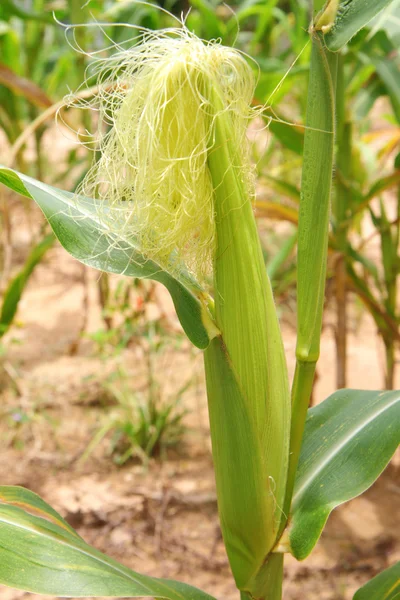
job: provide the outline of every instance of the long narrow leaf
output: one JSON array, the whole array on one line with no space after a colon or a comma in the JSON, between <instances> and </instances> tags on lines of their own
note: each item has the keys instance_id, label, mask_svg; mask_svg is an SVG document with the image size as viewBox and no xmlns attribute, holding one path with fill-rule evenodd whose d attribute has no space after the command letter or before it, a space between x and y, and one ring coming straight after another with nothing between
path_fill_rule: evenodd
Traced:
<instances>
[{"instance_id":1,"label":"long narrow leaf","mask_svg":"<svg viewBox=\"0 0 400 600\"><path fill-rule=\"evenodd\" d=\"M400 596L400 562L397 562L396 564L379 574L357 591L352 600L398 600Z\"/></svg>"},{"instance_id":2,"label":"long narrow leaf","mask_svg":"<svg viewBox=\"0 0 400 600\"><path fill-rule=\"evenodd\" d=\"M335 86L337 62L336 56L326 52L319 36L315 35L313 41L307 111L307 130L305 136L299 217L298 248L298 281L297 285L298 305L297 310L298 330L296 350L296 356L299 361L316 361L319 353L326 271L333 158L335 121L334 116Z\"/></svg>"},{"instance_id":3,"label":"long narrow leaf","mask_svg":"<svg viewBox=\"0 0 400 600\"><path fill-rule=\"evenodd\" d=\"M0 314L0 338L4 335L11 325L16 313L20 299L32 273L47 251L53 246L55 239L54 235L50 234L35 246L28 257L23 267L15 277L10 282L4 294L3 303Z\"/></svg>"},{"instance_id":4,"label":"long narrow leaf","mask_svg":"<svg viewBox=\"0 0 400 600\"><path fill-rule=\"evenodd\" d=\"M338 12L332 28L324 38L327 48L331 51L337 51L344 47L358 31L364 27L383 9L390 5L391 0L340 0Z\"/></svg>"},{"instance_id":5,"label":"long narrow leaf","mask_svg":"<svg viewBox=\"0 0 400 600\"><path fill-rule=\"evenodd\" d=\"M206 306L207 295L189 275L183 272L177 279L153 261L146 258L137 248L134 239L128 237L122 238L110 230L104 217L99 216L95 200L81 197L79 203L72 193L63 191L6 168L0 168L0 181L13 190L36 201L51 225L55 234L63 246L72 256L85 264L107 272L122 274L133 277L153 279L165 285L172 297L179 318L183 328L194 345L203 349L208 346L213 325Z\"/></svg>"},{"instance_id":6,"label":"long narrow leaf","mask_svg":"<svg viewBox=\"0 0 400 600\"><path fill-rule=\"evenodd\" d=\"M368 56L368 60L374 65L378 74L386 89L392 104L393 110L399 124L400 122L400 80L398 71L399 67L398 63L394 59L386 58L379 58ZM397 52L394 47L394 52Z\"/></svg>"},{"instance_id":7,"label":"long narrow leaf","mask_svg":"<svg viewBox=\"0 0 400 600\"><path fill-rule=\"evenodd\" d=\"M141 575L123 566L85 543L50 506L33 493L18 487L1 487L0 492L0 583L6 585L35 593L71 597L97 596L124 597L154 597L167 600L216 600L204 592L183 583Z\"/></svg>"},{"instance_id":8,"label":"long narrow leaf","mask_svg":"<svg viewBox=\"0 0 400 600\"><path fill-rule=\"evenodd\" d=\"M298 155L302 155L304 143L304 131L300 128L293 127L293 125L275 120L271 120L269 124L269 129L277 139L281 142L284 147L289 149Z\"/></svg>"},{"instance_id":9,"label":"long narrow leaf","mask_svg":"<svg viewBox=\"0 0 400 600\"><path fill-rule=\"evenodd\" d=\"M400 441L400 391L389 392L352 390L339 390L319 405L309 410L306 425L291 510L292 515L289 533L291 551L298 560L304 559L312 550L319 538L330 512L337 506L357 496L369 488L385 467L395 451Z\"/></svg>"}]
</instances>

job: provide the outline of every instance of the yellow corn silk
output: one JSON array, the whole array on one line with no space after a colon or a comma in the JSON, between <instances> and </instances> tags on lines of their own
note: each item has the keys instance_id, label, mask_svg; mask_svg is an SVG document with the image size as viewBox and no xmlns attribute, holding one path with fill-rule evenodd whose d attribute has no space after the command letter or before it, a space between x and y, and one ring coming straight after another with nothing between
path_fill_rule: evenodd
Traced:
<instances>
[{"instance_id":1,"label":"yellow corn silk","mask_svg":"<svg viewBox=\"0 0 400 600\"><path fill-rule=\"evenodd\" d=\"M81 193L98 198L98 206L116 235L134 236L143 253L169 271L183 263L202 285L210 281L214 289L216 336L205 353L205 362L211 431L221 527L237 588L258 596L261 587L271 581L268 569L269 561L276 562L276 555L269 555L275 544L282 517L282 507L287 474L290 420L288 380L282 342L270 284L266 272L251 203L254 195L253 175L248 156L246 131L249 120L257 111L250 109L255 83L252 69L240 53L215 43L204 43L184 29L145 34L140 44L113 57L110 63L100 64L100 82L104 84L98 107L100 114L112 127L101 142L102 156L83 182ZM111 70L111 79L105 81L102 74Z\"/></svg>"},{"instance_id":2,"label":"yellow corn silk","mask_svg":"<svg viewBox=\"0 0 400 600\"><path fill-rule=\"evenodd\" d=\"M244 104L242 87L247 84L247 65L240 54L217 44L205 44L184 29L166 33L150 31L144 35L141 43L104 61L98 61L100 94L97 99L100 121L110 124L112 129L101 139L101 157L85 178L79 190L83 195L99 198L99 212L104 210L107 221L114 221L117 232L135 237L142 252L168 270L172 270L175 261L177 270L181 259L202 284L210 277L215 246L215 229L213 185L207 165L212 132L212 108L204 93L205 82L210 79L221 81L232 112L244 109L249 117L249 89ZM239 80L231 75L237 73Z\"/></svg>"}]
</instances>

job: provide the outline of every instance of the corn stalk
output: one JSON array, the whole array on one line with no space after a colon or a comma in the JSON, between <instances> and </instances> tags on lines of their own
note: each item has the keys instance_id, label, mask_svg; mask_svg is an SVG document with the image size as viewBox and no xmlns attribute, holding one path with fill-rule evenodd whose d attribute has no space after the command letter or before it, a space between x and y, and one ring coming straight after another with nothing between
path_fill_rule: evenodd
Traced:
<instances>
[{"instance_id":1,"label":"corn stalk","mask_svg":"<svg viewBox=\"0 0 400 600\"><path fill-rule=\"evenodd\" d=\"M326 49L320 32L315 28L312 32L312 49L307 106L306 130L304 148L298 235L298 270L297 291L298 305L297 309L298 329L296 352L296 366L292 390L292 407L289 472L283 513L289 513L307 411L312 391L316 365L319 355L325 287L332 174L334 153L335 99L337 56Z\"/></svg>"},{"instance_id":2,"label":"corn stalk","mask_svg":"<svg viewBox=\"0 0 400 600\"><path fill-rule=\"evenodd\" d=\"M337 85L336 96L336 121L337 133L336 156L336 167L337 171L335 191L332 209L333 224L335 239L338 255L335 263L336 311L336 332L335 330L337 359L336 387L340 389L346 387L347 371L347 274L346 263L348 228L347 210L350 205L351 195L349 188L351 160L352 123L347 117L345 104L344 59L343 55L339 53L338 60Z\"/></svg>"}]
</instances>

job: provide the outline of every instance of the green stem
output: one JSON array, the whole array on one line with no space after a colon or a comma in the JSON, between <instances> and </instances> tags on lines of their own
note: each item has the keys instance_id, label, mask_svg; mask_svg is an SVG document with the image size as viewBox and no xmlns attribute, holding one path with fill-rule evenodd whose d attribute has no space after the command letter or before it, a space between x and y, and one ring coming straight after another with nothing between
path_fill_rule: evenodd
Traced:
<instances>
[{"instance_id":1,"label":"green stem","mask_svg":"<svg viewBox=\"0 0 400 600\"><path fill-rule=\"evenodd\" d=\"M284 554L280 553L271 553L255 579L253 583L253 588L251 594L243 596L246 600L251 597L251 600L282 600L282 594L283 570Z\"/></svg>"},{"instance_id":2,"label":"green stem","mask_svg":"<svg viewBox=\"0 0 400 600\"><path fill-rule=\"evenodd\" d=\"M88 13L87 9L87 5L78 0L69 0L69 10L71 22L73 24L83 24L87 22ZM84 27L78 27L74 30L74 34L77 45L84 50L88 48L88 28ZM86 60L85 55L81 53L77 53L75 61L76 67L76 71L81 82L85 79ZM91 118L90 111L86 110L82 112L82 120L85 130L84 135L87 142L86 137L91 128Z\"/></svg>"},{"instance_id":3,"label":"green stem","mask_svg":"<svg viewBox=\"0 0 400 600\"><path fill-rule=\"evenodd\" d=\"M284 529L290 509L306 416L311 394L316 364L319 356L325 288L333 160L334 146L335 111L335 94L337 57L326 50L321 35L314 31L308 91L306 129L304 149L298 240L298 272L297 293L298 301L297 312L298 330L296 350L297 365L292 390L292 415L289 466L281 529Z\"/></svg>"},{"instance_id":4,"label":"green stem","mask_svg":"<svg viewBox=\"0 0 400 600\"><path fill-rule=\"evenodd\" d=\"M347 303L346 266L345 259L342 254L338 259L335 266L336 294L336 366L337 370L336 375L336 385L337 389L345 388L347 383Z\"/></svg>"},{"instance_id":5,"label":"green stem","mask_svg":"<svg viewBox=\"0 0 400 600\"><path fill-rule=\"evenodd\" d=\"M397 219L396 229L393 231L385 212L383 203L381 200L381 239L382 259L385 275L384 279L386 288L386 298L384 304L387 312L395 321L398 321L397 308L397 289L398 267L398 251L400 235L400 230L399 219ZM395 337L391 331L387 335L382 335L385 346L386 365L385 378L385 389L390 390L394 388L395 372L396 361L395 358ZM400 192L399 190L397 204L397 218L400 214Z\"/></svg>"},{"instance_id":6,"label":"green stem","mask_svg":"<svg viewBox=\"0 0 400 600\"><path fill-rule=\"evenodd\" d=\"M292 420L290 446L290 457L295 457L289 463L288 477L287 482L286 493L283 511L285 515L289 515L291 500L293 493L298 460L300 453L302 440L309 402L311 396L316 366L316 361L310 362L305 362L297 361L292 389Z\"/></svg>"},{"instance_id":7,"label":"green stem","mask_svg":"<svg viewBox=\"0 0 400 600\"><path fill-rule=\"evenodd\" d=\"M345 97L344 57L339 54L337 75L336 98L337 159L336 164L337 168L336 187L332 209L333 217L335 241L340 254L335 266L336 296L336 339L337 361L336 388L346 388L347 370L347 288L346 283L347 277L345 260L348 236L348 224L347 211L351 203L351 192L348 183L351 177L351 168L352 124L347 118L346 112Z\"/></svg>"}]
</instances>

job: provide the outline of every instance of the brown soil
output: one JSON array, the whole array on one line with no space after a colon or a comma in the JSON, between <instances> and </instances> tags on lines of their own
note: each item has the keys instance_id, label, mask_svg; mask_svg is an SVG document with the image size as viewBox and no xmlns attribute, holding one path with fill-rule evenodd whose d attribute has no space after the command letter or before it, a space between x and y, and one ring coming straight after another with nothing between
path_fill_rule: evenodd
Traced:
<instances>
[{"instance_id":1,"label":"brown soil","mask_svg":"<svg viewBox=\"0 0 400 600\"><path fill-rule=\"evenodd\" d=\"M100 358L93 343L85 336L80 340L84 291L81 266L56 246L36 270L21 303L17 322L5 340L7 352L4 362L7 374L3 376L0 468L2 484L23 485L39 493L69 521L87 541L137 571L157 576L181 579L206 590L221 600L237 599L219 530L207 418L207 409L200 353L194 352L185 341L160 358L159 372L170 395L190 376L194 382L184 397L187 431L181 447L162 461L153 459L147 467L134 462L118 468L107 455L107 443L100 444L83 465L79 460L106 413L102 381L118 367L123 367L138 389L146 383L143 353L138 345ZM400 480L394 462L367 493L334 511L316 549L306 562L300 563L289 557L286 562L284 600L350 600L355 590L374 575L400 558ZM365 313L356 332L350 336L350 387L381 388L383 380L381 350L374 327ZM320 401L334 390L335 351L331 329L327 327L324 334L315 400ZM86 332L94 332L103 327L97 295L98 273L88 270L89 311ZM35 599L40 597L1 587L1 600ZM170 303L162 289L157 289L158 298L168 314L169 328L177 327ZM293 331L287 328L285 332L285 345L292 372L295 339ZM11 427L9 415L20 411L31 416L28 424ZM149 318L158 318L158 304L149 305Z\"/></svg>"}]
</instances>

